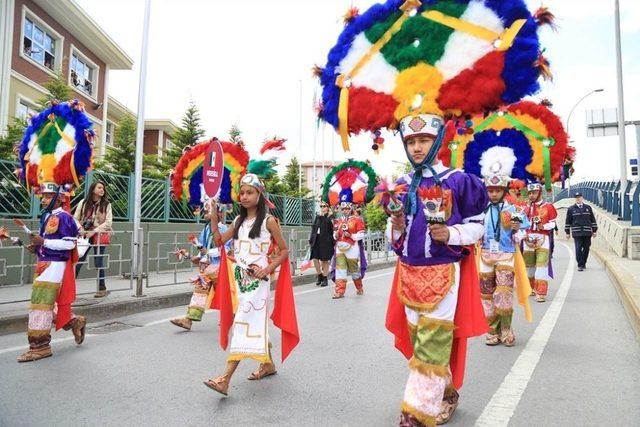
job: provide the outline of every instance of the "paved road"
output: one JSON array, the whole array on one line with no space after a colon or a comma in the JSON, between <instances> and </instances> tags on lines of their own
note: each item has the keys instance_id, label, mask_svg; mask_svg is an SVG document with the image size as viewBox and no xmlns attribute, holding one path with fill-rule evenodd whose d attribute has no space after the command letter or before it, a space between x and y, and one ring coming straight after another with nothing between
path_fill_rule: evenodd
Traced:
<instances>
[{"instance_id":1,"label":"paved road","mask_svg":"<svg viewBox=\"0 0 640 427\"><path fill-rule=\"evenodd\" d=\"M225 355L217 346L217 314L212 312L190 332L181 332L164 320L183 313L183 309L165 309L120 319L121 324L106 326L94 325L84 345L77 347L66 333L55 334L54 357L30 364L16 364L15 359L24 344L23 334L0 337L0 426L82 425L119 426L131 425L198 426L202 425L373 426L395 426L407 372L405 359L392 347L392 339L383 327L391 270L373 272L365 281L366 295L358 298L351 287L345 300L331 301L330 289L311 286L296 287L302 342L276 376L254 383L244 379L256 365L250 361L242 363L233 381L229 398L222 398L202 385L202 380L223 370ZM518 339L515 348L486 348L481 338L471 341L467 375L460 406L450 425L573 426L632 426L640 419L640 348L613 287L601 265L590 259L587 272L574 274L567 245L559 245L556 255L556 280L551 287L549 303L534 305L534 324L525 323L522 312L517 310L514 325Z\"/></svg>"}]
</instances>

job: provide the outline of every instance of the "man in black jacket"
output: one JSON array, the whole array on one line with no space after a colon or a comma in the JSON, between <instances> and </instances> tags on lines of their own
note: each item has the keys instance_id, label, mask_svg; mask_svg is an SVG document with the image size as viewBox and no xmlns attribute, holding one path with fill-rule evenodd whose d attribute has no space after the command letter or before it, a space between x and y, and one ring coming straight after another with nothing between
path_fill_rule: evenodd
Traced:
<instances>
[{"instance_id":1,"label":"man in black jacket","mask_svg":"<svg viewBox=\"0 0 640 427\"><path fill-rule=\"evenodd\" d=\"M568 208L565 224L565 232L568 239L573 236L575 243L575 247L578 269L579 272L585 269L591 243L591 238L596 237L597 229L597 224L591 206L584 204L582 193L575 193L576 203Z\"/></svg>"}]
</instances>

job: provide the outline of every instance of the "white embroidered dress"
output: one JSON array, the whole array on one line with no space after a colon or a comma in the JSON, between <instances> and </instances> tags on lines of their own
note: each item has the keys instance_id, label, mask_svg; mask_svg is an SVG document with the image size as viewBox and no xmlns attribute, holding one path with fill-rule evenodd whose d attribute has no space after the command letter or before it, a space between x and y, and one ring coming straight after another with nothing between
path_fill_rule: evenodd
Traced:
<instances>
[{"instance_id":1,"label":"white embroidered dress","mask_svg":"<svg viewBox=\"0 0 640 427\"><path fill-rule=\"evenodd\" d=\"M238 305L232 328L233 332L230 347L230 354L228 360L239 360L251 358L263 363L271 362L268 350L269 341L268 330L268 318L271 280L268 276L261 280L251 277L248 272L249 269L257 270L268 266L268 252L271 242L271 236L266 226L269 216L268 214L261 225L259 238L249 239L249 233L255 222L255 218L250 220L245 219L238 232L238 238L233 241L234 255L235 261L231 266L236 288L238 300Z\"/></svg>"}]
</instances>

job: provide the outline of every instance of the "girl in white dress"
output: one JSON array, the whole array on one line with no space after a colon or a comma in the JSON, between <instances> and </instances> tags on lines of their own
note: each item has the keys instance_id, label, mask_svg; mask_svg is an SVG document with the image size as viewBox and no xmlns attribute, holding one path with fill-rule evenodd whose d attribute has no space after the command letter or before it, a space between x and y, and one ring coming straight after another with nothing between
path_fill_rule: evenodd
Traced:
<instances>
[{"instance_id":1,"label":"girl in white dress","mask_svg":"<svg viewBox=\"0 0 640 427\"><path fill-rule=\"evenodd\" d=\"M233 262L230 266L236 288L238 304L232 327L233 332L226 371L223 375L204 381L206 386L224 395L228 395L228 389L231 378L241 360L249 358L260 362L258 369L249 376L248 380L258 380L276 373L276 369L271 356L268 328L268 320L271 281L270 276L280 264L288 258L288 250L276 218L268 214L268 207L274 207L263 193L265 187L256 174L247 174L242 178L239 195L240 213L234 220L231 227L223 233L214 228L213 232L215 243L219 246L233 238ZM269 262L268 251L272 241L280 251ZM212 224L217 224L217 218L211 217Z\"/></svg>"}]
</instances>

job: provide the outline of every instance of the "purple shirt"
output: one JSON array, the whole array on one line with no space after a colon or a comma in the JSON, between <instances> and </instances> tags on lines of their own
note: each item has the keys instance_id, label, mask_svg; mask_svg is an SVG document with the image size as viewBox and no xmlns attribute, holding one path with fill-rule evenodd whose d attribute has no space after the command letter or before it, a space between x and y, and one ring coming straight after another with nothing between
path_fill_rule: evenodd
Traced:
<instances>
[{"instance_id":1,"label":"purple shirt","mask_svg":"<svg viewBox=\"0 0 640 427\"><path fill-rule=\"evenodd\" d=\"M63 210L56 210L45 219L44 226L40 231L40 235L46 240L59 240L76 241L79 231L74 217L70 214ZM42 246L38 250L38 261L65 261L69 260L71 254L71 250L58 250Z\"/></svg>"},{"instance_id":2,"label":"purple shirt","mask_svg":"<svg viewBox=\"0 0 640 427\"><path fill-rule=\"evenodd\" d=\"M461 260L464 255L462 246L448 245L432 241L428 229L423 203L418 195L417 200L417 215L406 215L407 232L402 247L393 248L405 264L421 266L453 263ZM446 169L438 163L434 168L441 180L442 189L451 191L451 200L450 215L445 224L451 226L476 221L482 223L483 213L489 201L485 187L481 180L475 176L456 170ZM421 179L420 187L430 188L435 186L435 181L432 175L427 173ZM397 183L405 183L410 186L413 173L399 179ZM406 195L402 203L408 203Z\"/></svg>"}]
</instances>

